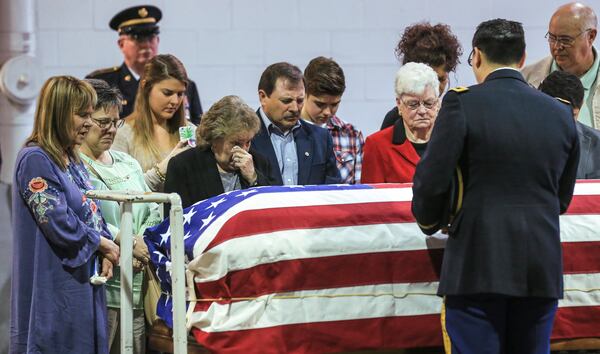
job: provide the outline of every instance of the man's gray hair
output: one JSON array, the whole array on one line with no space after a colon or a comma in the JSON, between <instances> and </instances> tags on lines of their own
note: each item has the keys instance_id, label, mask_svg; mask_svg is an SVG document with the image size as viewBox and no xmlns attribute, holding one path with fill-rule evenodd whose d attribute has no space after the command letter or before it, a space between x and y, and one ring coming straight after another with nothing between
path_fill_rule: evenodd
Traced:
<instances>
[{"instance_id":1,"label":"man's gray hair","mask_svg":"<svg viewBox=\"0 0 600 354\"><path fill-rule=\"evenodd\" d=\"M428 65L421 63L410 62L405 64L397 71L395 81L395 88L396 96L399 97L405 94L423 95L427 87L432 87L437 97L439 94L439 81L436 72Z\"/></svg>"}]
</instances>

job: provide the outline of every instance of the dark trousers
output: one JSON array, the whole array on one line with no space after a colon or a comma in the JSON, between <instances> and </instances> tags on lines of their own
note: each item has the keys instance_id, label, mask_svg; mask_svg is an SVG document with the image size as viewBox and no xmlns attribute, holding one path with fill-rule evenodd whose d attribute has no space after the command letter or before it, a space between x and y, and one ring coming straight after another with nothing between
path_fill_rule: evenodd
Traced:
<instances>
[{"instance_id":1,"label":"dark trousers","mask_svg":"<svg viewBox=\"0 0 600 354\"><path fill-rule=\"evenodd\" d=\"M550 337L558 301L555 299L527 297L510 297L491 295L478 295L474 296L446 296L444 302L445 312L442 318L442 323L451 343L444 344L451 346L451 354L545 354L550 353Z\"/></svg>"}]
</instances>

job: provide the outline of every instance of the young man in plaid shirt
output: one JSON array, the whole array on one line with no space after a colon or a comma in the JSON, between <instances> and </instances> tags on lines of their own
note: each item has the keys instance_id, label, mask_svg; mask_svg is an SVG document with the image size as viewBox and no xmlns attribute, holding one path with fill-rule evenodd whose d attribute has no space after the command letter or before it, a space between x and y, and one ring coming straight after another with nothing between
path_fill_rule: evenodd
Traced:
<instances>
[{"instance_id":1,"label":"young man in plaid shirt","mask_svg":"<svg viewBox=\"0 0 600 354\"><path fill-rule=\"evenodd\" d=\"M345 90L345 77L342 69L335 61L321 56L311 60L304 72L306 97L301 114L302 119L308 122L328 129L333 139L333 144L337 165L341 175L343 183L353 184L360 183L364 140L362 133L351 124L344 121L336 116L342 96Z\"/></svg>"}]
</instances>

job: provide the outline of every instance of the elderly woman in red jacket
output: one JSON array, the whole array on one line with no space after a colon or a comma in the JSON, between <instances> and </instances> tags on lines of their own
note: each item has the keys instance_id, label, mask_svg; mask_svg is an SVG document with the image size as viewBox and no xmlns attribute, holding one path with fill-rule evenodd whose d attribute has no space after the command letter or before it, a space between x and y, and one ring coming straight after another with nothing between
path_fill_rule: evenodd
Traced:
<instances>
[{"instance_id":1,"label":"elderly woman in red jacket","mask_svg":"<svg viewBox=\"0 0 600 354\"><path fill-rule=\"evenodd\" d=\"M397 72L395 81L396 103L402 119L396 121L394 125L373 134L367 137L364 147L363 169L361 183L403 183L412 182L416 165L426 148L439 108L439 83L437 75L432 68L425 64L412 62L404 65Z\"/></svg>"}]
</instances>

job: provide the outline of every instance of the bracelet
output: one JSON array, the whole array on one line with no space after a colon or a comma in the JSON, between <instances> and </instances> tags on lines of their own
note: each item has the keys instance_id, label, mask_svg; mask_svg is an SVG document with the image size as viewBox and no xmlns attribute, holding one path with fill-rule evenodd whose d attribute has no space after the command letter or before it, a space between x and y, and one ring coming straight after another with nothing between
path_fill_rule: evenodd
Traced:
<instances>
[{"instance_id":1,"label":"bracelet","mask_svg":"<svg viewBox=\"0 0 600 354\"><path fill-rule=\"evenodd\" d=\"M164 174L161 172L157 162L154 166L154 168L161 182L165 183L166 178L165 174Z\"/></svg>"},{"instance_id":2,"label":"bracelet","mask_svg":"<svg viewBox=\"0 0 600 354\"><path fill-rule=\"evenodd\" d=\"M254 181L254 182L249 184L249 187L253 187L258 186L258 175L255 171L254 175L255 173L256 177Z\"/></svg>"}]
</instances>

